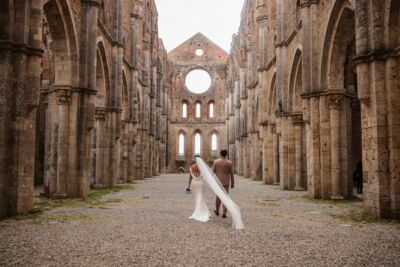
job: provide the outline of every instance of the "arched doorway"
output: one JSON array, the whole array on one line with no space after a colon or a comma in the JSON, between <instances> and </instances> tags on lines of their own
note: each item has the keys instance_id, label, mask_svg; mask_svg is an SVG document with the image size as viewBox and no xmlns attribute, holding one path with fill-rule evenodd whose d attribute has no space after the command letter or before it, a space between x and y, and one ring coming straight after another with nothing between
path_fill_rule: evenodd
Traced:
<instances>
[{"instance_id":1,"label":"arched doorway","mask_svg":"<svg viewBox=\"0 0 400 267\"><path fill-rule=\"evenodd\" d=\"M96 55L96 89L97 91L95 103L95 127L92 133L92 187L95 188L102 188L106 187L110 184L109 177L110 163L108 159L110 144L107 132L108 115L107 108L109 104L110 84L109 73L104 44L101 40L98 44Z\"/></svg>"},{"instance_id":2,"label":"arched doorway","mask_svg":"<svg viewBox=\"0 0 400 267\"><path fill-rule=\"evenodd\" d=\"M292 127L294 134L294 138L292 138L292 142L289 144L291 147L292 155L289 156L289 160L295 161L293 162L289 162L291 175L292 181L289 182L290 188L299 191L307 188L307 138L306 125L303 120L303 105L301 95L303 92L302 83L302 50L297 49L293 60L289 83L288 102L288 112L291 113L291 123L290 127Z\"/></svg>"},{"instance_id":3,"label":"arched doorway","mask_svg":"<svg viewBox=\"0 0 400 267\"><path fill-rule=\"evenodd\" d=\"M50 0L43 6L44 14L42 40L42 45L45 52L42 62L40 107L37 114L35 183L44 185L42 192L45 196L61 198L79 195L76 171L77 165L71 159L75 157L74 141L72 141L76 133L72 123L75 119L71 114L77 110L78 104L74 99L74 93L72 89L77 83L77 46L72 18L68 4L64 1Z\"/></svg>"},{"instance_id":4,"label":"arched doorway","mask_svg":"<svg viewBox=\"0 0 400 267\"><path fill-rule=\"evenodd\" d=\"M321 191L323 199L339 199L353 197L353 172L358 162L361 162L362 155L361 120L360 104L357 98L357 79L356 66L354 61L355 53L355 15L354 8L351 2L347 0L337 1L333 7L327 30L322 56L321 79L321 87L326 89L326 96L322 97L320 101L326 102L327 112L320 113L321 121L329 121L329 135L321 135L321 144L329 144L329 149L321 152Z\"/></svg>"}]
</instances>

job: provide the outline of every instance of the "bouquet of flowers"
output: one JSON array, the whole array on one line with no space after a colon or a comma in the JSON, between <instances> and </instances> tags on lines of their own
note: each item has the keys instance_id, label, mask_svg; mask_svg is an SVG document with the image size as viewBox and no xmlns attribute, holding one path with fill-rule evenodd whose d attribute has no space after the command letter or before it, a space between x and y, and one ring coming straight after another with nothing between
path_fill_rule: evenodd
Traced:
<instances>
[{"instance_id":1,"label":"bouquet of flowers","mask_svg":"<svg viewBox=\"0 0 400 267\"><path fill-rule=\"evenodd\" d=\"M186 187L184 191L184 193L188 194L188 195L192 193L191 189L189 188L191 187Z\"/></svg>"}]
</instances>

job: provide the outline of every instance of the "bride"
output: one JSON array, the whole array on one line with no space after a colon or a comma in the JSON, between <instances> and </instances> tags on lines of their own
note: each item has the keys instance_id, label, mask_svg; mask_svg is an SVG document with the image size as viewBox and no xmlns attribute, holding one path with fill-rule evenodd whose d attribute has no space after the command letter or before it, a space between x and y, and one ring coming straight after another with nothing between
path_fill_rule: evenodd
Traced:
<instances>
[{"instance_id":1,"label":"bride","mask_svg":"<svg viewBox=\"0 0 400 267\"><path fill-rule=\"evenodd\" d=\"M189 184L188 188L192 188L193 196L193 198L195 202L195 208L193 213L189 218L189 219L193 219L197 221L204 222L208 222L209 218L211 215L205 201L205 199L203 195L203 178L201 174L199 169L195 163L194 165L192 165L190 169Z\"/></svg>"}]
</instances>

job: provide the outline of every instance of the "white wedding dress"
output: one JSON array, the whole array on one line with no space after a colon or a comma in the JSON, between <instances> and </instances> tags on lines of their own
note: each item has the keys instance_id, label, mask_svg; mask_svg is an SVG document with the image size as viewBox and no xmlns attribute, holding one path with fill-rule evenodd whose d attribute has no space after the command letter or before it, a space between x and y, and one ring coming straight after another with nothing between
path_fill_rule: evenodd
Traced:
<instances>
[{"instance_id":1,"label":"white wedding dress","mask_svg":"<svg viewBox=\"0 0 400 267\"><path fill-rule=\"evenodd\" d=\"M191 169L192 181L191 186L193 198L195 202L195 208L193 213L189 218L189 219L193 219L200 222L206 222L210 219L209 218L211 215L208 208L206 203L205 200L203 192L203 178L201 174L199 176L195 176Z\"/></svg>"},{"instance_id":2,"label":"white wedding dress","mask_svg":"<svg viewBox=\"0 0 400 267\"><path fill-rule=\"evenodd\" d=\"M221 202L225 205L232 216L232 228L239 230L244 229L244 225L241 216L241 212L239 206L231 199L219 180L213 172L201 158L197 157L196 159L196 163L201 173L201 175L216 195L220 198Z\"/></svg>"}]
</instances>

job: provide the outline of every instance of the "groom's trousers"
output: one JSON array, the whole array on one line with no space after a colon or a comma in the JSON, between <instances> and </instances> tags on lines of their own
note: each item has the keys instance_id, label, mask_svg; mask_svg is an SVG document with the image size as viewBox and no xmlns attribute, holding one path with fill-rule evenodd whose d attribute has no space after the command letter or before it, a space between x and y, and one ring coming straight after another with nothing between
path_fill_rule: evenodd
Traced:
<instances>
[{"instance_id":1,"label":"groom's trousers","mask_svg":"<svg viewBox=\"0 0 400 267\"><path fill-rule=\"evenodd\" d=\"M221 204L221 200L217 197L216 198L216 211L219 212ZM225 214L227 214L227 209L225 205L223 205L223 214L227 215ZM223 185L223 186L225 189L228 194L229 192L229 185Z\"/></svg>"}]
</instances>

